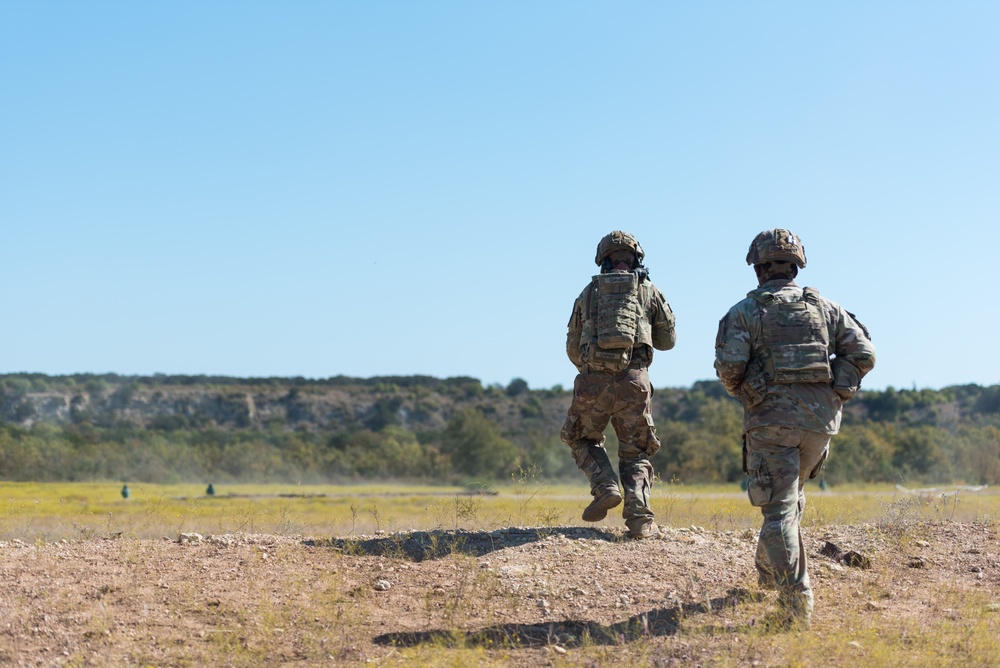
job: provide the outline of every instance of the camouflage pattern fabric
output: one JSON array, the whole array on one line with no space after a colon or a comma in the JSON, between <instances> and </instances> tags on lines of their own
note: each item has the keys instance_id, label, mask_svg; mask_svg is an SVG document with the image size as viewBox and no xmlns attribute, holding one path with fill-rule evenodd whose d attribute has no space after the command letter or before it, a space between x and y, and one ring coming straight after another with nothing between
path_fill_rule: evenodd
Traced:
<instances>
[{"instance_id":1,"label":"camouflage pattern fabric","mask_svg":"<svg viewBox=\"0 0 1000 668\"><path fill-rule=\"evenodd\" d=\"M578 468L584 472L590 482L592 495L596 497L606 488L619 489L619 482L607 452L602 444L587 444L580 447L573 448L572 453Z\"/></svg>"},{"instance_id":2,"label":"camouflage pattern fabric","mask_svg":"<svg viewBox=\"0 0 1000 668\"><path fill-rule=\"evenodd\" d=\"M830 435L786 426L765 426L747 432L747 454L748 494L751 504L761 509L764 521L759 536L755 559L760 585L781 591L786 603L807 619L812 610L813 600L807 567L807 557L800 530L800 521L805 506L804 481L817 475L829 451Z\"/></svg>"},{"instance_id":3,"label":"camouflage pattern fabric","mask_svg":"<svg viewBox=\"0 0 1000 668\"><path fill-rule=\"evenodd\" d=\"M580 373L574 382L574 397L561 433L562 440L572 448L578 467L586 473L590 481L592 494L611 483L617 486L617 479L593 464L592 460L599 462L600 456L594 457L594 448L604 452L605 428L611 423L619 440L619 466L625 498L623 517L630 530L635 530L654 516L648 505L653 469L648 459L660 449L660 442L656 435L651 409L653 391L646 367L624 370L616 374L596 373Z\"/></svg>"},{"instance_id":4,"label":"camouflage pattern fabric","mask_svg":"<svg viewBox=\"0 0 1000 668\"><path fill-rule=\"evenodd\" d=\"M819 295L813 288L803 288L801 301L790 301L776 300L773 294L765 290L752 291L749 296L753 297L760 305L765 352L764 365L765 377L768 382L783 384L792 383L830 383L833 379L829 356L830 340L825 314L820 306Z\"/></svg>"},{"instance_id":5,"label":"camouflage pattern fabric","mask_svg":"<svg viewBox=\"0 0 1000 668\"><path fill-rule=\"evenodd\" d=\"M637 324L636 345L632 350L630 368L648 367L652 362L654 350L670 350L676 342L674 314L661 291L650 280L641 280L639 287L639 303L642 316ZM567 330L566 351L568 358L580 372L596 371L587 367L587 347L597 335L597 323L593 322L593 315L586 306L598 300L596 281L591 281L584 289L574 303Z\"/></svg>"},{"instance_id":6,"label":"camouflage pattern fabric","mask_svg":"<svg viewBox=\"0 0 1000 668\"><path fill-rule=\"evenodd\" d=\"M715 369L727 392L741 400L745 408L743 427L745 432L763 426L783 425L834 435L839 431L843 401L850 398L851 393L835 388L836 380L832 383L770 383L765 376L765 360L768 353L765 345L759 301L750 296L732 307L720 322L717 336ZM829 332L829 356L834 358L832 366L836 375L838 368L850 371L841 375L860 383L860 379L874 367L875 350L862 325L838 304L820 296L818 300ZM759 290L767 290L775 300L788 302L802 300L802 289L789 279L773 279L764 283Z\"/></svg>"},{"instance_id":7,"label":"camouflage pattern fabric","mask_svg":"<svg viewBox=\"0 0 1000 668\"><path fill-rule=\"evenodd\" d=\"M641 531L643 526L651 522L655 517L650 505L651 482L653 474L653 468L650 462L644 456L636 459L620 459L619 466L622 485L624 492L624 504L622 514L626 526L631 535Z\"/></svg>"},{"instance_id":8,"label":"camouflage pattern fabric","mask_svg":"<svg viewBox=\"0 0 1000 668\"><path fill-rule=\"evenodd\" d=\"M604 432L610 421L619 440L619 467L624 495L623 516L631 536L640 536L653 525L653 514L650 508L650 493L653 470L648 460L660 447L651 412L653 390L646 369L651 364L654 350L670 350L676 342L674 315L661 291L643 274L636 273L638 318L633 346L627 351L628 366L619 372L590 368L587 361L590 343L596 344L598 329L591 306L598 297L600 279L589 282L574 303L568 326L566 346L567 356L580 372L574 383L574 397L561 432L561 439L570 446L577 465L587 475L596 504L609 487L618 488L618 483L604 447ZM636 251L641 261L642 253L637 247ZM601 264L600 247L597 262Z\"/></svg>"},{"instance_id":9,"label":"camouflage pattern fabric","mask_svg":"<svg viewBox=\"0 0 1000 668\"><path fill-rule=\"evenodd\" d=\"M800 239L794 234L786 229L778 228L764 231L757 235L750 246L746 258L747 265L755 265L773 262L791 262L802 268L806 267L805 251Z\"/></svg>"},{"instance_id":10,"label":"camouflage pattern fabric","mask_svg":"<svg viewBox=\"0 0 1000 668\"><path fill-rule=\"evenodd\" d=\"M806 502L802 486L807 477L816 477L828 454L831 437L839 431L843 402L849 400L875 362L875 350L866 329L848 311L809 288L805 296L810 306L817 305L823 322L790 322L783 332L763 331L776 325L761 314L768 304L803 302L803 290L790 279L778 278L765 281L745 299L734 305L720 322L716 342L715 369L726 391L744 405L745 469L749 477L747 490L751 503L762 510L763 522L757 545L756 565L761 586L779 589L779 604L793 622L808 624L814 604L799 523ZM830 364L814 376L803 373L803 382L787 382L793 378L776 378L774 361L770 358L775 336L789 338L779 343L794 345L800 336L803 346L825 346ZM812 321L817 315L803 312ZM799 355L792 347L791 358Z\"/></svg>"},{"instance_id":11,"label":"camouflage pattern fabric","mask_svg":"<svg viewBox=\"0 0 1000 668\"><path fill-rule=\"evenodd\" d=\"M634 253L640 263L644 257L644 252L636 238L632 234L617 230L602 238L598 245L595 260L595 264L600 266L603 260L616 250L627 250Z\"/></svg>"}]
</instances>

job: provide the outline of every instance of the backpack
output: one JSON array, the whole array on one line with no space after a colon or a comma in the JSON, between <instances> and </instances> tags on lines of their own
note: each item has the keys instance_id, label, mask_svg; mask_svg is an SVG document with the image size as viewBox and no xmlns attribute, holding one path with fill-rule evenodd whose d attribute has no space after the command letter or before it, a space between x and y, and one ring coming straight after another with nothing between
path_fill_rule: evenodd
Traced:
<instances>
[{"instance_id":1,"label":"backpack","mask_svg":"<svg viewBox=\"0 0 1000 668\"><path fill-rule=\"evenodd\" d=\"M585 349L584 359L591 371L616 373L627 368L632 360L632 350L636 342L643 313L640 297L640 278L633 272L610 272L594 276L585 307L587 318L582 339Z\"/></svg>"},{"instance_id":2,"label":"backpack","mask_svg":"<svg viewBox=\"0 0 1000 668\"><path fill-rule=\"evenodd\" d=\"M772 293L764 291L749 294L760 306L762 336L765 350L764 371L768 382L778 384L801 383L830 383L833 378L829 357L830 335L828 325L819 300L819 293L815 289L805 287L799 300L789 302L777 301Z\"/></svg>"}]
</instances>

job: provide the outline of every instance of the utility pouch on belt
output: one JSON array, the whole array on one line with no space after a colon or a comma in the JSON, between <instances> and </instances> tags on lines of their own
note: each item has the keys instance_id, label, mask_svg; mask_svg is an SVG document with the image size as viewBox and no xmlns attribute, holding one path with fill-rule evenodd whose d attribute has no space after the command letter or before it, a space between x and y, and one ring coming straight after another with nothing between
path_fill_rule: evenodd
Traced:
<instances>
[{"instance_id":1,"label":"utility pouch on belt","mask_svg":"<svg viewBox=\"0 0 1000 668\"><path fill-rule=\"evenodd\" d=\"M586 365L590 371L617 373L627 368L631 361L631 348L614 350L605 350L595 343L591 343L588 347L585 359Z\"/></svg>"},{"instance_id":2,"label":"utility pouch on belt","mask_svg":"<svg viewBox=\"0 0 1000 668\"><path fill-rule=\"evenodd\" d=\"M642 313L639 295L639 280L637 275L631 272L612 272L594 277L591 293L588 297L588 322L583 331L591 335L585 338L586 344L585 362L591 371L616 373L627 368L630 364Z\"/></svg>"}]
</instances>

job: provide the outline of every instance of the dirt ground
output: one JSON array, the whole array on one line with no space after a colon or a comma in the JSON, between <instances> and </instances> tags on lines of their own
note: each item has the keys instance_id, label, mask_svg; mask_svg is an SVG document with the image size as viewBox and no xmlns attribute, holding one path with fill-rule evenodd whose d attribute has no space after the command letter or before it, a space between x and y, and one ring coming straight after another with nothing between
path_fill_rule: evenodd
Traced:
<instances>
[{"instance_id":1,"label":"dirt ground","mask_svg":"<svg viewBox=\"0 0 1000 668\"><path fill-rule=\"evenodd\" d=\"M757 589L753 568L755 532L713 532L696 527L664 529L660 538L628 542L619 530L561 527L506 529L489 532L428 532L342 539L236 534L140 540L121 537L36 544L0 543L0 665L22 666L91 665L291 665L428 662L454 647L477 651L483 661L520 665L573 664L573 657L593 657L615 648L642 649L649 665L709 665L720 641L731 658L741 633L763 624L774 595ZM862 625L903 624L983 610L991 629L1000 628L1000 538L997 524L924 523L905 527L866 525L812 528L806 537L817 604L811 634L834 634L850 619ZM745 665L768 665L770 660L747 649ZM871 560L843 558L851 550Z\"/></svg>"}]
</instances>

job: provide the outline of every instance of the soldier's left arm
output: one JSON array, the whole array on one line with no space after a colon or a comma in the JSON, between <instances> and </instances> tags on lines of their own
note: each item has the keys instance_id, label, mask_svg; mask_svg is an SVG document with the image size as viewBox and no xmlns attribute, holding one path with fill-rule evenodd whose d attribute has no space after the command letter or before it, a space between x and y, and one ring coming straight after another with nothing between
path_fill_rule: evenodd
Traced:
<instances>
[{"instance_id":1,"label":"soldier's left arm","mask_svg":"<svg viewBox=\"0 0 1000 668\"><path fill-rule=\"evenodd\" d=\"M835 391L845 402L853 397L859 388L863 377L874 367L876 359L874 346L871 341L868 331L854 316L838 305L831 303L832 308L830 312L833 317L834 329L834 357L831 363L834 378L833 385Z\"/></svg>"},{"instance_id":2,"label":"soldier's left arm","mask_svg":"<svg viewBox=\"0 0 1000 668\"><path fill-rule=\"evenodd\" d=\"M653 347L658 350L670 350L676 345L675 317L663 294L655 286L651 286L652 297L651 301L652 331L652 339Z\"/></svg>"}]
</instances>

